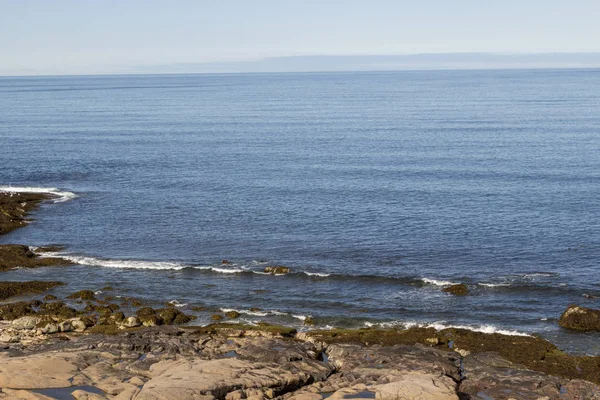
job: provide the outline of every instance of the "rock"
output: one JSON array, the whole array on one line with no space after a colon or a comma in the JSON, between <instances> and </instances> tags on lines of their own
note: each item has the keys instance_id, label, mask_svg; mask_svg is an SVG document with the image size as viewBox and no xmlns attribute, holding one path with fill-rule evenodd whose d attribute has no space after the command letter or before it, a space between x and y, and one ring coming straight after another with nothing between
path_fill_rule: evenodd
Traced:
<instances>
[{"instance_id":1,"label":"rock","mask_svg":"<svg viewBox=\"0 0 600 400\"><path fill-rule=\"evenodd\" d=\"M72 323L69 321L63 321L58 324L59 331L62 332L70 332L74 330Z\"/></svg>"},{"instance_id":2,"label":"rock","mask_svg":"<svg viewBox=\"0 0 600 400\"><path fill-rule=\"evenodd\" d=\"M564 328L573 330L584 331L600 331L600 310L593 309L582 307L575 305L570 305L560 317L559 321L559 325Z\"/></svg>"},{"instance_id":3,"label":"rock","mask_svg":"<svg viewBox=\"0 0 600 400\"><path fill-rule=\"evenodd\" d=\"M0 305L0 320L13 320L25 316L31 315L35 315L36 313L32 306L30 302L15 302L17 303L12 303Z\"/></svg>"},{"instance_id":4,"label":"rock","mask_svg":"<svg viewBox=\"0 0 600 400\"><path fill-rule=\"evenodd\" d=\"M240 317L240 313L236 311L229 311L225 313L226 316L231 319L236 319Z\"/></svg>"},{"instance_id":5,"label":"rock","mask_svg":"<svg viewBox=\"0 0 600 400\"><path fill-rule=\"evenodd\" d=\"M43 300L46 301L50 301L59 299L56 296L49 294L45 296L44 296Z\"/></svg>"},{"instance_id":6,"label":"rock","mask_svg":"<svg viewBox=\"0 0 600 400\"><path fill-rule=\"evenodd\" d=\"M33 389L70 387L72 384L72 380L77 371L77 367L69 358L78 356L74 355L57 355L51 353L47 354L39 354L21 357L5 357L0 360L0 388L19 389L24 388Z\"/></svg>"},{"instance_id":7,"label":"rock","mask_svg":"<svg viewBox=\"0 0 600 400\"><path fill-rule=\"evenodd\" d=\"M39 314L46 315L50 315L58 317L62 319L68 319L76 317L77 312L74 308L69 307L61 301L57 301L59 302L44 303L39 306Z\"/></svg>"},{"instance_id":8,"label":"rock","mask_svg":"<svg viewBox=\"0 0 600 400\"><path fill-rule=\"evenodd\" d=\"M57 286L64 285L64 282L54 281L28 281L24 282L0 282L0 300L5 300L11 297L23 294L30 293L41 293Z\"/></svg>"},{"instance_id":9,"label":"rock","mask_svg":"<svg viewBox=\"0 0 600 400\"><path fill-rule=\"evenodd\" d=\"M307 317L306 317L304 321L304 325L309 326L314 326L315 324L314 318L309 316Z\"/></svg>"},{"instance_id":10,"label":"rock","mask_svg":"<svg viewBox=\"0 0 600 400\"><path fill-rule=\"evenodd\" d=\"M260 362L251 362L234 358L227 358L208 360L193 358L161 361L152 365L149 372L152 377L143 387L136 400L163 399L171 398L176 399L226 398L227 394L239 390L243 390L246 398L265 398L264 392L269 388L276 388L278 393L283 394L296 389L310 382L321 380L330 374L331 369L322 363L308 358L302 360L288 361L283 364L279 364ZM244 395L234 393L229 398L237 398ZM200 397L208 394L212 397Z\"/></svg>"},{"instance_id":11,"label":"rock","mask_svg":"<svg viewBox=\"0 0 600 400\"><path fill-rule=\"evenodd\" d=\"M16 268L33 268L47 266L70 265L73 263L63 258L51 257L40 257L31 251L28 246L20 245L0 245L0 271L5 271ZM0 212L0 218L3 216Z\"/></svg>"},{"instance_id":12,"label":"rock","mask_svg":"<svg viewBox=\"0 0 600 400\"><path fill-rule=\"evenodd\" d=\"M442 289L443 293L444 292L452 294L458 296L463 296L468 294L468 287L464 284L455 284Z\"/></svg>"},{"instance_id":13,"label":"rock","mask_svg":"<svg viewBox=\"0 0 600 400\"><path fill-rule=\"evenodd\" d=\"M12 321L12 327L15 329L26 329L28 330L36 328L37 324L41 321L41 318L32 316L26 316L22 317Z\"/></svg>"},{"instance_id":14,"label":"rock","mask_svg":"<svg viewBox=\"0 0 600 400\"><path fill-rule=\"evenodd\" d=\"M266 266L264 270L265 273L269 273L275 275L279 275L286 274L290 272L290 268L285 266Z\"/></svg>"},{"instance_id":15,"label":"rock","mask_svg":"<svg viewBox=\"0 0 600 400\"><path fill-rule=\"evenodd\" d=\"M376 391L375 399L407 399L430 400L458 400L459 398L456 393L456 384L453 380L446 376L440 376L436 374L431 374L411 371L398 377L395 377L393 382L385 384L373 386L370 390Z\"/></svg>"},{"instance_id":16,"label":"rock","mask_svg":"<svg viewBox=\"0 0 600 400\"><path fill-rule=\"evenodd\" d=\"M134 299L131 302L131 306L134 307L139 307L143 305L143 304L140 300Z\"/></svg>"},{"instance_id":17,"label":"rock","mask_svg":"<svg viewBox=\"0 0 600 400\"><path fill-rule=\"evenodd\" d=\"M215 321L219 321L223 319L223 316L218 314L213 314L211 317L211 319Z\"/></svg>"},{"instance_id":18,"label":"rock","mask_svg":"<svg viewBox=\"0 0 600 400\"><path fill-rule=\"evenodd\" d=\"M600 387L592 383L576 379L565 379L530 370L510 362L493 353L480 353L466 356L463 360L464 378L460 385L460 393L464 398L483 399L569 399L573 400L580 399L600 399Z\"/></svg>"},{"instance_id":19,"label":"rock","mask_svg":"<svg viewBox=\"0 0 600 400\"><path fill-rule=\"evenodd\" d=\"M131 328L138 327L142 325L138 317L134 316L132 316L127 318L121 323L121 327L124 328Z\"/></svg>"},{"instance_id":20,"label":"rock","mask_svg":"<svg viewBox=\"0 0 600 400\"><path fill-rule=\"evenodd\" d=\"M75 330L77 332L83 332L89 326L81 319L77 318L70 321L71 324L74 331Z\"/></svg>"},{"instance_id":21,"label":"rock","mask_svg":"<svg viewBox=\"0 0 600 400\"><path fill-rule=\"evenodd\" d=\"M60 330L59 325L55 323L49 323L39 330L43 334L51 334L58 333Z\"/></svg>"},{"instance_id":22,"label":"rock","mask_svg":"<svg viewBox=\"0 0 600 400\"><path fill-rule=\"evenodd\" d=\"M3 333L1 334L0 335L0 342L3 343L17 343L20 341L20 337L18 335L7 333Z\"/></svg>"},{"instance_id":23,"label":"rock","mask_svg":"<svg viewBox=\"0 0 600 400\"><path fill-rule=\"evenodd\" d=\"M228 265L232 264L231 262L225 259L224 258L221 262L222 265Z\"/></svg>"},{"instance_id":24,"label":"rock","mask_svg":"<svg viewBox=\"0 0 600 400\"><path fill-rule=\"evenodd\" d=\"M93 291L89 290L82 290L72 294L67 297L69 299L93 300L95 300L96 299L95 294Z\"/></svg>"}]
</instances>

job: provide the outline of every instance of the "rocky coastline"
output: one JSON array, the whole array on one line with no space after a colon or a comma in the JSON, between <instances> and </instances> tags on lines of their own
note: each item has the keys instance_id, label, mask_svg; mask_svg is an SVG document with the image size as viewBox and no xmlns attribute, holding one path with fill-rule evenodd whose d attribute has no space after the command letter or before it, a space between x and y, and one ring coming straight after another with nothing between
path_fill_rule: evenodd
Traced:
<instances>
[{"instance_id":1,"label":"rocky coastline","mask_svg":"<svg viewBox=\"0 0 600 400\"><path fill-rule=\"evenodd\" d=\"M228 322L219 321L207 326L193 326L193 317L170 304L154 309L130 298L116 299L110 287L82 289L61 300L47 291L69 282L51 281L3 282L0 277L0 398L13 399L294 399L298 400L345 399L600 399L600 357L569 355L541 337L489 334L460 329L409 328L405 329L314 330L300 333L291 328L266 324L251 326L234 323L236 316L227 314ZM0 193L0 235L28 224L28 214L46 200L52 199L52 194ZM67 265L70 261L55 257L40 256L45 249L12 244L0 246L0 274L8 269ZM596 311L572 306L561 316L561 327L594 331L599 315ZM23 294L35 296L34 300L18 301ZM455 295L464 295L464 288L457 286ZM285 273L281 265L271 273Z\"/></svg>"}]
</instances>

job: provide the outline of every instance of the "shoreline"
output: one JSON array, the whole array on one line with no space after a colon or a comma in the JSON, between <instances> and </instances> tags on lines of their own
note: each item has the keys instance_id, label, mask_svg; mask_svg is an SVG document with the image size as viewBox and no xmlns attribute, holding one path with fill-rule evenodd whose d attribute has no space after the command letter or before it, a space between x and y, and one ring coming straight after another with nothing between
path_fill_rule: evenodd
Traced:
<instances>
[{"instance_id":1,"label":"shoreline","mask_svg":"<svg viewBox=\"0 0 600 400\"><path fill-rule=\"evenodd\" d=\"M107 352L129 352L126 358L134 364L144 355L144 362L151 354L156 364L176 362L163 371L179 371L177 362L186 363L192 371L197 364L218 362L224 375L233 367L226 362L243 362L246 368L271 362L274 352L298 351L300 359L288 358L294 379L308 374L311 378L288 387L280 381L265 386L263 381L256 381L240 389L238 383L223 393L222 382L202 389L192 386L188 389L213 398L277 398L320 399L333 392L333 398L373 398L377 392L383 398L402 387L441 390L436 398L477 398L479 392L496 399L501 390L516 390L531 383L531 395L565 399L562 387L571 395L579 394L587 398L587 393L600 393L600 356L575 356L564 353L550 342L537 336L520 336L478 332L459 328L436 329L432 327L311 330L297 333L296 329L267 324L254 326L233 323L240 314L231 310L226 323L215 317L215 323L207 326L174 325L190 323L194 318L168 305L160 309L153 309L132 298L126 299L127 305L116 304L114 295L98 296L95 291L111 292L110 288L90 288L61 299L45 294L47 288L39 283L24 282L19 285L9 283L0 293L6 293L0 306L0 355L4 363L0 367L0 388L11 396L16 394L10 391L35 388L2 377L19 373L19 365L44 369L37 358L41 353L70 363L72 376L109 359L99 351L101 343L122 343ZM45 201L62 201L58 191L54 189L43 193L0 194L0 234L28 225L28 215ZM161 374L149 370L126 379L137 378L138 385L121 385L119 390L107 390L100 378L86 375L82 382L92 383L102 394L80 398L192 398L181 392L174 397L161 397L149 382L162 382L170 390L177 389L160 380ZM58 257L41 257L24 245L0 245L0 272L17 267L61 266L72 263ZM364 361L364 351L404 361L411 359L415 367L404 370L396 365L393 369L372 366L372 360ZM74 352L84 343L95 362L73 360ZM41 298L27 302L9 303L10 298L27 292ZM349 382L327 385L340 379L341 371L362 377ZM164 337L187 338L171 351L164 341ZM73 381L67 386L45 386L38 389L82 387ZM197 343L216 341L217 345L209 351ZM381 374L365 374L364 368L387 371ZM432 362L444 364L444 368L431 369ZM431 388L421 381L423 377L435 383ZM192 380L204 377L201 367ZM508 384L500 378L510 370ZM271 378L283 372L273 367ZM48 368L45 372L50 381L54 373ZM112 371L108 376L118 376L122 371ZM143 338L145 345L139 348L137 342ZM187 344L194 350L181 351ZM300 368L297 361L307 361Z\"/></svg>"}]
</instances>

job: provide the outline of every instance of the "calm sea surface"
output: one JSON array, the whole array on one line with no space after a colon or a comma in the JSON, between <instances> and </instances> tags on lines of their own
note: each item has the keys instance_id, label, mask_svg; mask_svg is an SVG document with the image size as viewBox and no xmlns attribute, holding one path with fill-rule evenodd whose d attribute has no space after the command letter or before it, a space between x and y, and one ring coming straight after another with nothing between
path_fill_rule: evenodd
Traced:
<instances>
[{"instance_id":1,"label":"calm sea surface","mask_svg":"<svg viewBox=\"0 0 600 400\"><path fill-rule=\"evenodd\" d=\"M501 71L125 76L0 78L0 185L36 188L56 188L77 194L76 199L43 206L32 225L0 238L1 243L65 244L67 255L79 263L73 267L3 272L2 280L58 279L70 282L58 294L113 285L115 294L137 296L157 305L173 299L182 304L206 306L196 323L207 323L214 311L236 308L247 322L265 320L301 327L304 316L313 316L318 327L427 324L538 333L571 350L600 354L599 334L572 334L557 328L557 318L570 302L598 308L600 291L600 70ZM454 297L440 291L449 282L469 284L471 296ZM265 265L288 265L293 272L284 276L260 275Z\"/></svg>"}]
</instances>

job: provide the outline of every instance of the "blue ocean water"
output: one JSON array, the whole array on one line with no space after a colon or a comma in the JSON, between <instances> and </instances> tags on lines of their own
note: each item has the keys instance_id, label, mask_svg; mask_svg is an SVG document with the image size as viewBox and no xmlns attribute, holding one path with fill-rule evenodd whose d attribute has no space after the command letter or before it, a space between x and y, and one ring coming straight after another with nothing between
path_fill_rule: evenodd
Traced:
<instances>
[{"instance_id":1,"label":"blue ocean water","mask_svg":"<svg viewBox=\"0 0 600 400\"><path fill-rule=\"evenodd\" d=\"M208 322L211 314L222 309L238 309L246 321L264 320L301 326L303 316L313 316L319 327L418 323L543 334L568 349L600 353L597 334L571 334L557 327L557 318L570 302L600 308L600 271L600 70L502 70L277 74L96 76L0 78L0 185L39 188L57 188L77 194L75 199L45 206L35 215L36 223L0 238L0 243L65 244L67 255L79 263L72 267L4 272L3 280L60 278L69 282L64 293L83 288L98 289L109 283L121 293L157 302L171 301L206 306L197 323ZM471 296L454 297L440 291L449 282L469 284ZM260 275L265 265L288 265L293 273L283 276Z\"/></svg>"}]
</instances>

